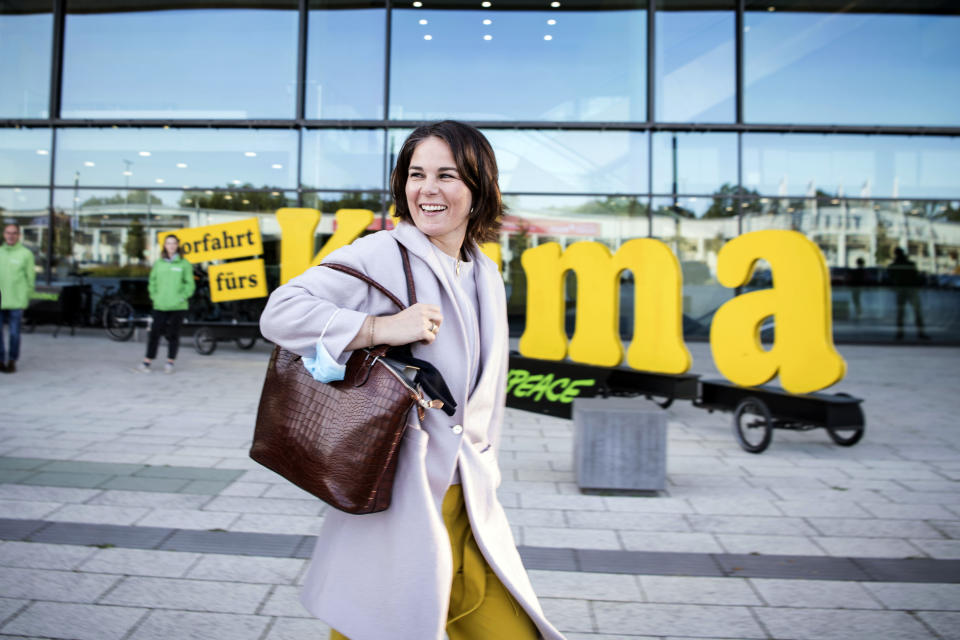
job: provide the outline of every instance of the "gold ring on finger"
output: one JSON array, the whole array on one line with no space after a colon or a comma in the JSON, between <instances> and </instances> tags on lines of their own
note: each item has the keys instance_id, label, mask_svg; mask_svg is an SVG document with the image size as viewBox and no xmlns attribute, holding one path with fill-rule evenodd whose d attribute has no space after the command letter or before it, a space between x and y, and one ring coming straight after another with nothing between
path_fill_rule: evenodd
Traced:
<instances>
[{"instance_id":1,"label":"gold ring on finger","mask_svg":"<svg viewBox=\"0 0 960 640\"><path fill-rule=\"evenodd\" d=\"M439 329L439 327L435 322L431 322L430 331L431 332L435 334L437 334Z\"/></svg>"}]
</instances>

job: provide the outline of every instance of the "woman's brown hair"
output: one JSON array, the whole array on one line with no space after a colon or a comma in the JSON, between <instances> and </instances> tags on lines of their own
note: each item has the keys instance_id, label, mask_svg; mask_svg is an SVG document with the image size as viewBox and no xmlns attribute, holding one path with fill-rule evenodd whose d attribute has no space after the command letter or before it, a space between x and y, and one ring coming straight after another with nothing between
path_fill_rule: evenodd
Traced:
<instances>
[{"instance_id":1,"label":"woman's brown hair","mask_svg":"<svg viewBox=\"0 0 960 640\"><path fill-rule=\"evenodd\" d=\"M391 188L395 206L395 215L401 219L413 223L412 215L408 208L405 191L410 162L415 149L422 141L430 137L436 137L447 143L453 155L460 178L470 190L472 198L472 208L468 220L465 241L479 243L497 240L504 208L498 182L498 170L493 149L485 137L478 129L460 122L448 120L419 126L406 139L400 151L391 179Z\"/></svg>"}]
</instances>

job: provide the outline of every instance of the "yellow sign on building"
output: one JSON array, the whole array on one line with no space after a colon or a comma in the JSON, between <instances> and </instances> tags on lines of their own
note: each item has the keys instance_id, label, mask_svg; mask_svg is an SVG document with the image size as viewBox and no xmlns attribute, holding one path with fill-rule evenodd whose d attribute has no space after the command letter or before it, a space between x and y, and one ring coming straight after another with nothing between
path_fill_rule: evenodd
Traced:
<instances>
[{"instance_id":1,"label":"yellow sign on building","mask_svg":"<svg viewBox=\"0 0 960 640\"><path fill-rule=\"evenodd\" d=\"M260 258L208 266L211 301L216 302L262 297L267 295L264 261Z\"/></svg>"},{"instance_id":2,"label":"yellow sign on building","mask_svg":"<svg viewBox=\"0 0 960 640\"><path fill-rule=\"evenodd\" d=\"M159 232L157 241L162 245L167 235L174 234L179 240L183 255L191 263L197 263L258 255L263 253L261 236L257 217L234 222Z\"/></svg>"}]
</instances>

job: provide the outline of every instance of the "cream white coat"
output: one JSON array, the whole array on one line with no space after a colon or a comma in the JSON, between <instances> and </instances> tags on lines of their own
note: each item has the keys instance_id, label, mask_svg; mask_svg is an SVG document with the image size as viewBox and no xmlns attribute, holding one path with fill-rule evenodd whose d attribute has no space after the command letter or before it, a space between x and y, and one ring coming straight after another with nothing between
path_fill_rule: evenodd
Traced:
<instances>
[{"instance_id":1,"label":"cream white coat","mask_svg":"<svg viewBox=\"0 0 960 640\"><path fill-rule=\"evenodd\" d=\"M422 425L411 411L400 456L391 507L381 513L356 516L328 508L300 598L306 609L352 640L426 640L443 638L452 578L450 545L439 507L458 465L473 533L487 562L533 620L545 640L564 638L545 618L520 559L505 513L495 494L501 476L496 459L505 403L505 381L508 363L508 343L504 286L496 265L473 247L479 307L481 378L468 399L467 336L462 316L463 300L446 277L430 240L411 224L401 223L394 231L374 233L330 254L326 261L347 264L370 276L406 303L407 294L398 241L409 250L418 301L442 306L445 320L433 345L413 345L414 356L430 361L439 369L459 404L452 418L437 409L429 411ZM299 354L313 357L320 332L327 325L323 343L329 353L343 363L350 354L342 349L355 337L366 316L396 314L397 308L384 296L353 277L322 267L315 267L274 291L260 320L263 336Z\"/></svg>"}]
</instances>

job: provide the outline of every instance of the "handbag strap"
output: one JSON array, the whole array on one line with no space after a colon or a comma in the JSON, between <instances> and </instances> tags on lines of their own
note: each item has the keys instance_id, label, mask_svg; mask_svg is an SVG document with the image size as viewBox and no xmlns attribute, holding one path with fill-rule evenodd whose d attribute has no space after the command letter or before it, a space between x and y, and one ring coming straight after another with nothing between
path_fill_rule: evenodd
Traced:
<instances>
[{"instance_id":1,"label":"handbag strap","mask_svg":"<svg viewBox=\"0 0 960 640\"><path fill-rule=\"evenodd\" d=\"M401 254L405 275L408 295L409 305L411 306L417 303L415 288L407 248L398 242Z\"/></svg>"},{"instance_id":2,"label":"handbag strap","mask_svg":"<svg viewBox=\"0 0 960 640\"><path fill-rule=\"evenodd\" d=\"M352 276L365 282L382 293L396 305L401 310L407 308L394 294L365 274L353 268L343 264L337 263L322 263L321 265ZM411 306L417 302L412 273L407 250L402 244L398 243L402 258L408 292L408 296Z\"/></svg>"}]
</instances>

